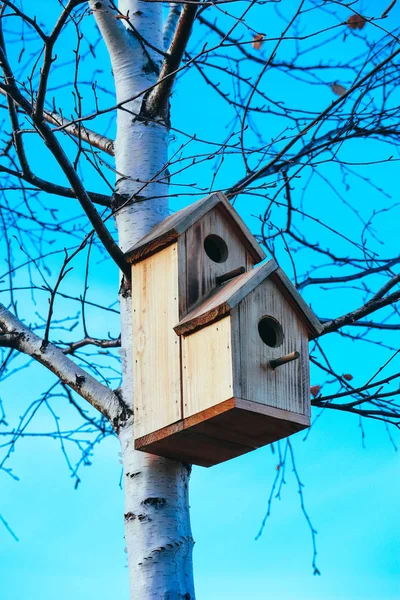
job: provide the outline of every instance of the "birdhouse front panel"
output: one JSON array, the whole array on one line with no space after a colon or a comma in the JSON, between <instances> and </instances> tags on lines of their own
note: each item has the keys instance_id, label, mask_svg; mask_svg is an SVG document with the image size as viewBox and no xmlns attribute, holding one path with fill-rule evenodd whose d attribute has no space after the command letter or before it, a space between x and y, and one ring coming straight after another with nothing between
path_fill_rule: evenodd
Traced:
<instances>
[{"instance_id":1,"label":"birdhouse front panel","mask_svg":"<svg viewBox=\"0 0 400 600\"><path fill-rule=\"evenodd\" d=\"M135 401L134 405L135 433L138 438L181 419L180 340L173 328L179 317L178 294L178 250L176 242L132 267L133 336L134 385Z\"/></svg>"},{"instance_id":2,"label":"birdhouse front panel","mask_svg":"<svg viewBox=\"0 0 400 600\"><path fill-rule=\"evenodd\" d=\"M237 342L234 346L233 359L237 367L234 394L237 397L270 406L309 416L310 411L308 333L304 322L300 320L295 310L272 278L268 278L258 286L243 299L232 314L233 327L238 329ZM298 358L275 368L271 364L272 360L298 352Z\"/></svg>"},{"instance_id":3,"label":"birdhouse front panel","mask_svg":"<svg viewBox=\"0 0 400 600\"><path fill-rule=\"evenodd\" d=\"M244 272L250 270L259 259L254 253L253 249L244 243L240 230L228 217L223 205L217 205L191 226L180 240L183 250L185 264L180 265L180 273L185 277L186 303L181 305L181 318L201 302L220 285L219 279L228 273L240 269ZM180 289L184 290L184 285L180 285Z\"/></svg>"},{"instance_id":4,"label":"birdhouse front panel","mask_svg":"<svg viewBox=\"0 0 400 600\"><path fill-rule=\"evenodd\" d=\"M185 418L193 415L227 400L233 396L233 384L231 330L231 320L228 316L190 335L182 337L183 414Z\"/></svg>"}]
</instances>

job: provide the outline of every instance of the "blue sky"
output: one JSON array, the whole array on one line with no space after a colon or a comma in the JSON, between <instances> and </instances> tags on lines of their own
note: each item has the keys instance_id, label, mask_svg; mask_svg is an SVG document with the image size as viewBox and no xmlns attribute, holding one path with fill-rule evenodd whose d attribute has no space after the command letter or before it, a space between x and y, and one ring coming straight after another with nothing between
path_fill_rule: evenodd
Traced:
<instances>
[{"instance_id":1,"label":"blue sky","mask_svg":"<svg viewBox=\"0 0 400 600\"><path fill-rule=\"evenodd\" d=\"M323 598L392 600L399 598L399 532L398 510L400 495L398 480L398 456L391 448L381 427L367 426L366 449L362 449L355 419L329 415L303 443L301 434L294 437L294 446L308 510L317 531L318 563L322 576L312 576L310 534L300 511L296 486L290 471L282 500L274 503L271 517L260 540L254 540L265 512L270 489L275 473L276 459L268 447L211 469L193 468L190 499L193 531L196 542L194 554L197 593L199 599L216 600L222 598L263 600L271 597L290 600ZM19 483L3 477L1 501L2 511L21 540L17 543L2 528L0 578L4 599L15 600L26 597L41 600L96 597L102 600L111 597L128 598L127 575L122 523L122 493L118 487L121 468L116 440L109 438L96 449L91 467L85 469L79 489L75 492L56 441L20 442L12 465L20 479Z\"/></svg>"},{"instance_id":2,"label":"blue sky","mask_svg":"<svg viewBox=\"0 0 400 600\"><path fill-rule=\"evenodd\" d=\"M195 579L198 599L307 600L400 600L400 525L397 512L400 505L399 459L382 424L365 423L365 448L363 448L358 419L349 415L324 413L305 441L303 432L292 438L308 513L317 532L317 563L322 575L313 577L311 536L300 507L296 481L289 468L281 500L275 500L262 536L254 540L265 514L278 460L268 447L211 469L193 468L190 499L195 549ZM117 440L110 437L94 448L91 466L83 469L80 487L75 490L57 440L45 438L19 440L10 465L20 481L1 473L0 510L20 540L16 542L4 527L0 526L0 598L6 600L47 600L128 599L128 580L123 535L123 496L119 486L121 467ZM205 137L224 137L220 118L223 104L205 91L196 119L187 118L187 106L199 81L190 75L185 86L174 94L175 127L195 128ZM339 341L335 335L326 342L339 372L351 372L359 384L387 357L386 349L364 344L356 353L352 341ZM36 365L4 383L1 392L10 423L16 423L28 400L38 397L53 378ZM321 200L313 203L314 214L330 219L331 225L353 236L357 221L338 208L333 194L319 180L313 181L306 193ZM311 289L304 294L321 316L331 316L351 309L358 299L340 292L323 292ZM101 296L105 304L114 302L117 280L114 268L103 263L93 269L88 296L94 301ZM394 202L399 193L393 165L382 165L373 169L374 180L392 195ZM91 333L101 335L108 330L115 335L118 330L118 319L93 309L89 318ZM355 181L351 196L368 211L379 205L380 196L363 182ZM385 241L385 256L398 251L397 220L380 219ZM237 205L251 227L262 206L243 201ZM37 297L34 309L27 293L20 301L20 310L30 314L45 307L46 297ZM209 161L195 170L199 185L208 187L213 163ZM222 173L220 186L236 181L239 164L232 161ZM41 411L35 422L36 431L50 429L54 425L47 411ZM68 408L61 398L56 408L66 427L73 421ZM316 93L311 102L323 107L332 100L329 90ZM349 147L348 156L367 157L369 145ZM67 282L72 289L81 282L80 265ZM68 201L60 212L72 215L80 211ZM61 301L56 308L63 314L78 310ZM188 202L187 195L170 203L175 210ZM396 347L397 336L387 334L384 341ZM45 154L35 156L35 166L41 170ZM46 0L42 16L55 5ZM392 24L400 15L398 7L392 12ZM96 180L88 175L87 182L93 190ZM327 166L325 172L334 177L334 167ZM104 68L105 82L110 85L108 70ZM320 383L318 376L313 373L312 383ZM303 231L314 233L305 222ZM282 87L283 92L290 95L292 90ZM374 5L364 1L365 10Z\"/></svg>"}]
</instances>

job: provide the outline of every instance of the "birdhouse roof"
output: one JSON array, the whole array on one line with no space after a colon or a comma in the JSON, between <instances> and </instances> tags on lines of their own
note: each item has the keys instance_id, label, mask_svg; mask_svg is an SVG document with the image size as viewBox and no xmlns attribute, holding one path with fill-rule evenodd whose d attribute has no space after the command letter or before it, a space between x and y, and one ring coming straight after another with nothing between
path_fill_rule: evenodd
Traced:
<instances>
[{"instance_id":1,"label":"birdhouse roof","mask_svg":"<svg viewBox=\"0 0 400 600\"><path fill-rule=\"evenodd\" d=\"M267 257L257 241L238 214L221 192L217 192L206 197L171 215L156 226L145 236L134 245L126 254L126 258L129 262L134 263L138 262L175 242L187 230L197 221L216 206L221 212L225 216L244 244L256 263L261 261Z\"/></svg>"},{"instance_id":2,"label":"birdhouse roof","mask_svg":"<svg viewBox=\"0 0 400 600\"><path fill-rule=\"evenodd\" d=\"M233 279L217 288L207 299L182 319L174 329L178 335L187 334L206 326L228 314L251 292L260 284L268 278L271 278L308 328L310 339L318 336L322 330L322 325L312 310L306 303L289 279L278 265L275 260L271 260Z\"/></svg>"}]
</instances>

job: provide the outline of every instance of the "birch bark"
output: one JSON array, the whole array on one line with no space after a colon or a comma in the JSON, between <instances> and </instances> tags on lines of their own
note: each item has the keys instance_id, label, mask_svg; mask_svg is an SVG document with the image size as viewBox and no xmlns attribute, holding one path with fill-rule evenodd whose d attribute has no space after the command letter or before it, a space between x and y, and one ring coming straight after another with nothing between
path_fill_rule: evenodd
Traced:
<instances>
[{"instance_id":1,"label":"birch bark","mask_svg":"<svg viewBox=\"0 0 400 600\"><path fill-rule=\"evenodd\" d=\"M195 599L192 566L192 554L193 542L190 524L188 498L189 468L183 464L134 451L133 420L129 414L120 424L119 433L124 470L125 516L125 534L130 580L131 600L191 600ZM124 105L126 110L118 110L115 155L117 176L116 189L116 222L121 250L126 251L139 239L168 214L168 182L166 170L168 141L168 129L165 123L141 118L142 96ZM90 0L90 5L108 48L112 64L118 103L133 98L156 83L162 63L163 39L162 7L160 2L143 2L139 0L120 0L118 6L121 15L128 17L129 21L116 17L115 7L107 0L101 2ZM127 406L132 406L133 382L131 310L131 293L122 281L120 297L121 316L122 396Z\"/></svg>"}]
</instances>

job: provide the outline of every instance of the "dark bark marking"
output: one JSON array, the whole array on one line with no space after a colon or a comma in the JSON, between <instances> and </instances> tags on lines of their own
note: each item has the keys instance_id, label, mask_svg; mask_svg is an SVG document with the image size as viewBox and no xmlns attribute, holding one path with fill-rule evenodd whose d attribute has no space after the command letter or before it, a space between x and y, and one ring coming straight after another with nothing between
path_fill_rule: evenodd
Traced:
<instances>
[{"instance_id":1,"label":"dark bark marking","mask_svg":"<svg viewBox=\"0 0 400 600\"><path fill-rule=\"evenodd\" d=\"M114 212L120 209L129 205L133 204L134 202L130 195L128 194L121 194L115 191L112 197L112 202L111 206Z\"/></svg>"},{"instance_id":2,"label":"dark bark marking","mask_svg":"<svg viewBox=\"0 0 400 600\"><path fill-rule=\"evenodd\" d=\"M119 295L123 298L126 299L132 297L131 280L124 276L123 276L120 287L119 291Z\"/></svg>"},{"instance_id":3,"label":"dark bark marking","mask_svg":"<svg viewBox=\"0 0 400 600\"><path fill-rule=\"evenodd\" d=\"M78 388L82 386L84 384L86 380L85 376L83 376L75 375L76 384Z\"/></svg>"},{"instance_id":4,"label":"dark bark marking","mask_svg":"<svg viewBox=\"0 0 400 600\"><path fill-rule=\"evenodd\" d=\"M49 341L43 340L41 344L40 349L42 353L45 353L47 348L49 344Z\"/></svg>"},{"instance_id":5,"label":"dark bark marking","mask_svg":"<svg viewBox=\"0 0 400 600\"><path fill-rule=\"evenodd\" d=\"M125 522L133 521L137 519L140 522L148 522L152 520L147 514L143 513L136 514L131 512L128 512L124 514L124 518Z\"/></svg>"},{"instance_id":6,"label":"dark bark marking","mask_svg":"<svg viewBox=\"0 0 400 600\"><path fill-rule=\"evenodd\" d=\"M140 503L144 506L151 506L155 508L157 510L163 508L167 503L167 502L165 498L155 497L148 497Z\"/></svg>"},{"instance_id":7,"label":"dark bark marking","mask_svg":"<svg viewBox=\"0 0 400 600\"><path fill-rule=\"evenodd\" d=\"M140 475L141 473L139 470L138 472L130 473L125 473L126 477L132 478L132 479Z\"/></svg>"}]
</instances>

